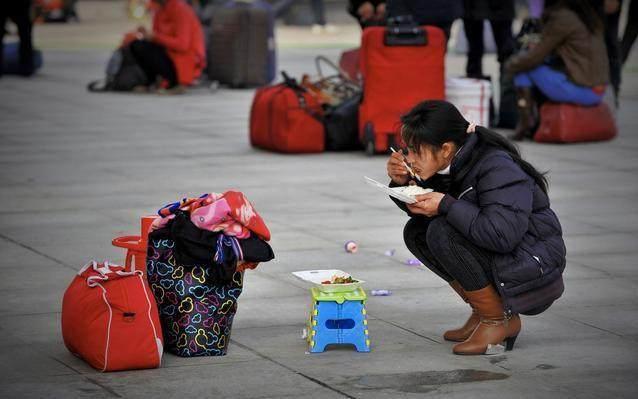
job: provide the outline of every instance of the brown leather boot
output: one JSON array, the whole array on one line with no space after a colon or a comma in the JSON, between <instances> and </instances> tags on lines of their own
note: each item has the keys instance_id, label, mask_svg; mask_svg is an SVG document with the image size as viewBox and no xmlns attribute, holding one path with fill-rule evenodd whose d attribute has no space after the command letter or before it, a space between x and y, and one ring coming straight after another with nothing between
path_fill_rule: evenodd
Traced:
<instances>
[{"instance_id":1,"label":"brown leather boot","mask_svg":"<svg viewBox=\"0 0 638 399\"><path fill-rule=\"evenodd\" d=\"M445 340L456 342L462 342L466 340L472 333L479 323L480 318L476 309L472 306L472 313L463 326L457 329L449 330L445 332L443 336ZM466 295L464 290L460 284L455 280L451 282L450 281L450 285L459 296L467 303L469 303Z\"/></svg>"},{"instance_id":2,"label":"brown leather boot","mask_svg":"<svg viewBox=\"0 0 638 399\"><path fill-rule=\"evenodd\" d=\"M517 141L521 141L527 138L533 138L533 130L536 124L535 113L536 115L536 107L531 88L516 88L517 99L518 121L514 133L509 136L510 140Z\"/></svg>"},{"instance_id":3,"label":"brown leather boot","mask_svg":"<svg viewBox=\"0 0 638 399\"><path fill-rule=\"evenodd\" d=\"M502 301L499 295L491 285L482 289L474 291L465 291L469 301L478 311L480 318L480 322L478 326L467 340L453 347L453 353L461 355L476 355L485 354L488 344L496 345L506 341L506 350L513 350L514 343L521 329L521 322L519 316L516 314L506 318L504 312Z\"/></svg>"}]
</instances>

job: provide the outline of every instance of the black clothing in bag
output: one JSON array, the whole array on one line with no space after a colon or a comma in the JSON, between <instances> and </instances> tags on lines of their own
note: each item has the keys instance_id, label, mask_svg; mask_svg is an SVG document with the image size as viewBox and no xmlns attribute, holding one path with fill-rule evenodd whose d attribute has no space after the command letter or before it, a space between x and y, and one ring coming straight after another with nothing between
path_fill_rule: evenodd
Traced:
<instances>
[{"instance_id":1,"label":"black clothing in bag","mask_svg":"<svg viewBox=\"0 0 638 399\"><path fill-rule=\"evenodd\" d=\"M187 212L177 211L174 219L166 226L170 231L170 236L175 243L175 250L174 255L177 263L187 265L216 263L211 268L210 272L216 281L229 282L233 277L236 271L238 261L255 262L266 262L274 259L274 253L269 244L254 235L245 239L238 239L226 236L220 232L213 232L201 229L193 224ZM242 259L238 259L233 246L236 242L239 246Z\"/></svg>"}]
</instances>

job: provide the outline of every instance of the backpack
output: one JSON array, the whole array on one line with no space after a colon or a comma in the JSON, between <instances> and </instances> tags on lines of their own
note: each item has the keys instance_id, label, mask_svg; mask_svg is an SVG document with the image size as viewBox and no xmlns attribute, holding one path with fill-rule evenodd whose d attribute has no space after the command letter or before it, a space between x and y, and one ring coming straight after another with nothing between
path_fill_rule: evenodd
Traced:
<instances>
[{"instance_id":1,"label":"backpack","mask_svg":"<svg viewBox=\"0 0 638 399\"><path fill-rule=\"evenodd\" d=\"M148 85L148 80L145 73L137 63L129 47L123 47L114 51L107 64L106 69L106 75L105 79L97 80L90 83L87 87L88 90L93 92L116 91L131 91L137 86Z\"/></svg>"}]
</instances>

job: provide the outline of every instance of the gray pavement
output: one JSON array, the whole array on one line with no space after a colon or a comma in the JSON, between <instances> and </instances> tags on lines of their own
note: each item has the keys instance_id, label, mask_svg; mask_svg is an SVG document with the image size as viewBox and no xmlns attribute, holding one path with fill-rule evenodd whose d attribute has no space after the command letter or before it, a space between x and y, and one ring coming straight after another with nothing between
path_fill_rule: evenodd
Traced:
<instances>
[{"instance_id":1,"label":"gray pavement","mask_svg":"<svg viewBox=\"0 0 638 399\"><path fill-rule=\"evenodd\" d=\"M388 200L362 183L362 175L384 179L385 156L367 157L361 153L306 155L281 155L251 149L247 137L247 118L253 91L196 89L183 96L161 97L152 95L88 94L84 83L101 75L108 50L46 51L46 68L33 79L0 78L0 273L0 397L93 397L362 398L473 397L632 398L638 395L638 228L637 182L638 156L638 69L635 56L626 69L622 107L617 115L621 135L612 142L563 146L523 143L523 154L541 169L549 170L551 201L563 224L568 250L565 294L546 314L523 318L523 330L514 351L499 356L457 357L440 335L467 315L467 309L441 280L424 268L404 265L409 255L402 242L402 228L407 218ZM66 351L60 333L61 296L76 271L91 257L123 261L124 253L109 244L114 236L137 233L139 216L153 212L163 204L183 196L239 188L250 198L272 231L275 260L247 273L227 357L186 359L166 355L161 369L101 374ZM309 291L291 276L292 271L311 268L341 268L366 281L366 289L391 289L394 295L368 299L372 352L364 355L347 348L309 355L300 336L308 311ZM290 47L280 51L280 67L296 74L313 69L312 58L318 51L336 59L340 48L307 49ZM463 58L449 54L448 75L462 71ZM357 240L360 252L349 255L342 250L345 240ZM395 257L384 256L385 249L397 249ZM494 71L494 59L488 56L487 68Z\"/></svg>"}]
</instances>

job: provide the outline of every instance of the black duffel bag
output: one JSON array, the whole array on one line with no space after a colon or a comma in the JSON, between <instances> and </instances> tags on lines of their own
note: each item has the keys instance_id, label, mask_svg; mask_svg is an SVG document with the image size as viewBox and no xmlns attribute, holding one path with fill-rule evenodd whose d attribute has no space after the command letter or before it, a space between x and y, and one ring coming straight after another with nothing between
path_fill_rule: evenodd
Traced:
<instances>
[{"instance_id":1,"label":"black duffel bag","mask_svg":"<svg viewBox=\"0 0 638 399\"><path fill-rule=\"evenodd\" d=\"M324 115L323 119L325 131L326 151L348 151L361 149L361 144L358 135L358 111L362 96L361 88L359 84L353 80L333 62L322 56L318 56L315 61L320 79L315 85L321 89L332 101L324 105ZM326 77L321 68L322 62L333 69L338 73Z\"/></svg>"}]
</instances>

